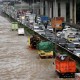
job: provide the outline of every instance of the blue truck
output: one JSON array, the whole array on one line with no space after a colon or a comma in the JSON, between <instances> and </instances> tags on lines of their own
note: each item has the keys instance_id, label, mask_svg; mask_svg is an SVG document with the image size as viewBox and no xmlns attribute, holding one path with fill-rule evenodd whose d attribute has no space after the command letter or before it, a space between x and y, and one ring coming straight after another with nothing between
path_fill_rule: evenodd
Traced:
<instances>
[{"instance_id":1,"label":"blue truck","mask_svg":"<svg viewBox=\"0 0 80 80\"><path fill-rule=\"evenodd\" d=\"M49 21L49 18L46 16L41 16L41 22L43 23Z\"/></svg>"}]
</instances>

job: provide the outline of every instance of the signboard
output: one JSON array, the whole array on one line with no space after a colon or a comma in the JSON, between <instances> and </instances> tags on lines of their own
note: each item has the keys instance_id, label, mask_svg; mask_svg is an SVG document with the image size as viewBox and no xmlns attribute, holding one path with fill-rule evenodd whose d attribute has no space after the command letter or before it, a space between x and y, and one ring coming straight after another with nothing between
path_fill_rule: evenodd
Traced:
<instances>
[{"instance_id":1,"label":"signboard","mask_svg":"<svg viewBox=\"0 0 80 80\"><path fill-rule=\"evenodd\" d=\"M60 29L61 31L62 27L62 23L64 20L64 18L62 17L55 17L57 18L53 18L51 21L51 24L52 28Z\"/></svg>"}]
</instances>

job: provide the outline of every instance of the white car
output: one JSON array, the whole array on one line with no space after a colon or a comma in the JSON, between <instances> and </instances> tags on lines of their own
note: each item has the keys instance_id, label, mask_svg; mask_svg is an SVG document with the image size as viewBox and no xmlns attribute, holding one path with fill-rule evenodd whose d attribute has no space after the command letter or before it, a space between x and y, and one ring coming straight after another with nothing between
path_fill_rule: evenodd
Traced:
<instances>
[{"instance_id":1,"label":"white car","mask_svg":"<svg viewBox=\"0 0 80 80\"><path fill-rule=\"evenodd\" d=\"M50 24L49 26L48 24L47 29L52 32L53 32L53 29Z\"/></svg>"},{"instance_id":2,"label":"white car","mask_svg":"<svg viewBox=\"0 0 80 80\"><path fill-rule=\"evenodd\" d=\"M41 18L39 17L37 17L37 20L41 20Z\"/></svg>"},{"instance_id":3,"label":"white car","mask_svg":"<svg viewBox=\"0 0 80 80\"><path fill-rule=\"evenodd\" d=\"M67 28L66 28L61 31L67 31L69 29Z\"/></svg>"},{"instance_id":4,"label":"white car","mask_svg":"<svg viewBox=\"0 0 80 80\"><path fill-rule=\"evenodd\" d=\"M57 36L61 38L65 38L65 33L60 31L58 33L57 31Z\"/></svg>"},{"instance_id":5,"label":"white car","mask_svg":"<svg viewBox=\"0 0 80 80\"><path fill-rule=\"evenodd\" d=\"M34 28L39 28L39 24L38 24L34 22L33 25Z\"/></svg>"},{"instance_id":6,"label":"white car","mask_svg":"<svg viewBox=\"0 0 80 80\"><path fill-rule=\"evenodd\" d=\"M40 30L36 32L39 33L41 35L45 35L45 34L44 30Z\"/></svg>"},{"instance_id":7,"label":"white car","mask_svg":"<svg viewBox=\"0 0 80 80\"><path fill-rule=\"evenodd\" d=\"M77 31L77 29L75 28L71 28L72 31Z\"/></svg>"},{"instance_id":8,"label":"white car","mask_svg":"<svg viewBox=\"0 0 80 80\"><path fill-rule=\"evenodd\" d=\"M70 26L66 25L65 24L65 28L70 28Z\"/></svg>"},{"instance_id":9,"label":"white car","mask_svg":"<svg viewBox=\"0 0 80 80\"><path fill-rule=\"evenodd\" d=\"M34 21L32 18L30 21L29 19L29 22L30 24L35 22Z\"/></svg>"},{"instance_id":10,"label":"white car","mask_svg":"<svg viewBox=\"0 0 80 80\"><path fill-rule=\"evenodd\" d=\"M66 25L65 26L63 30L64 31L70 30L71 29L70 26Z\"/></svg>"},{"instance_id":11,"label":"white car","mask_svg":"<svg viewBox=\"0 0 80 80\"><path fill-rule=\"evenodd\" d=\"M42 30L38 27L34 27L34 31L36 32L45 31L43 30Z\"/></svg>"},{"instance_id":12,"label":"white car","mask_svg":"<svg viewBox=\"0 0 80 80\"><path fill-rule=\"evenodd\" d=\"M18 35L24 35L24 28L18 28Z\"/></svg>"},{"instance_id":13,"label":"white car","mask_svg":"<svg viewBox=\"0 0 80 80\"><path fill-rule=\"evenodd\" d=\"M27 12L26 15L27 17L32 14Z\"/></svg>"},{"instance_id":14,"label":"white car","mask_svg":"<svg viewBox=\"0 0 80 80\"><path fill-rule=\"evenodd\" d=\"M17 18L17 21L20 21L20 18Z\"/></svg>"},{"instance_id":15,"label":"white car","mask_svg":"<svg viewBox=\"0 0 80 80\"><path fill-rule=\"evenodd\" d=\"M41 18L39 17L37 17L37 22L41 22Z\"/></svg>"},{"instance_id":16,"label":"white car","mask_svg":"<svg viewBox=\"0 0 80 80\"><path fill-rule=\"evenodd\" d=\"M69 28L64 28L63 31L67 31L71 29Z\"/></svg>"},{"instance_id":17,"label":"white car","mask_svg":"<svg viewBox=\"0 0 80 80\"><path fill-rule=\"evenodd\" d=\"M61 31L57 32L56 36L57 34L58 38L60 36L62 32Z\"/></svg>"},{"instance_id":18,"label":"white car","mask_svg":"<svg viewBox=\"0 0 80 80\"><path fill-rule=\"evenodd\" d=\"M45 30L41 30L38 24L36 23L33 24L33 30L36 32L43 31Z\"/></svg>"}]
</instances>

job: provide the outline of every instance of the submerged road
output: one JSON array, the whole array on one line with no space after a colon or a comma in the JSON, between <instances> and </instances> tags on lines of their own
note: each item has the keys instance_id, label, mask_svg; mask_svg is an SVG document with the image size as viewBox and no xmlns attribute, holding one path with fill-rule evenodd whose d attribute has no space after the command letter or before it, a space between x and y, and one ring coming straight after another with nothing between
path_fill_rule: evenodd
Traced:
<instances>
[{"instance_id":1,"label":"submerged road","mask_svg":"<svg viewBox=\"0 0 80 80\"><path fill-rule=\"evenodd\" d=\"M25 36L18 36L18 35L17 31L12 31L11 28L11 22L10 22L5 18L0 16L0 80L62 80L64 79L59 79L55 72L55 66L53 64L53 59L40 59L38 55L36 50L31 50L28 46L28 44L27 40L28 42L27 36L29 35ZM70 79L65 79L68 80L72 80ZM71 79L74 80L76 79Z\"/></svg>"}]
</instances>

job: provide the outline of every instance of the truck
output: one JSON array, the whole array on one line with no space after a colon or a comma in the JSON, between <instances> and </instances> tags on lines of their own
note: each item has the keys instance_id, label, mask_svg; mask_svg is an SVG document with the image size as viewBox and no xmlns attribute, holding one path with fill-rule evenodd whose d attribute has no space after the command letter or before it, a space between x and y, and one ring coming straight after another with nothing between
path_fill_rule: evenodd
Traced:
<instances>
[{"instance_id":1,"label":"truck","mask_svg":"<svg viewBox=\"0 0 80 80\"><path fill-rule=\"evenodd\" d=\"M11 28L13 32L13 30L18 30L18 23L16 22L12 22Z\"/></svg>"},{"instance_id":2,"label":"truck","mask_svg":"<svg viewBox=\"0 0 80 80\"><path fill-rule=\"evenodd\" d=\"M48 21L50 19L46 16L41 16L41 22L43 23Z\"/></svg>"},{"instance_id":3,"label":"truck","mask_svg":"<svg viewBox=\"0 0 80 80\"><path fill-rule=\"evenodd\" d=\"M30 48L35 49L36 49L37 44L41 41L41 39L38 35L34 35L30 37Z\"/></svg>"},{"instance_id":4,"label":"truck","mask_svg":"<svg viewBox=\"0 0 80 80\"><path fill-rule=\"evenodd\" d=\"M60 55L56 56L55 61L55 67L56 71L58 74L60 78L74 78L75 77L76 69L77 71L76 66L76 61L72 59L72 58L68 56L63 54L64 55Z\"/></svg>"},{"instance_id":5,"label":"truck","mask_svg":"<svg viewBox=\"0 0 80 80\"><path fill-rule=\"evenodd\" d=\"M53 56L53 44L49 41L40 41L37 45L37 50L40 57L40 58L44 59L42 58L52 58Z\"/></svg>"}]
</instances>

